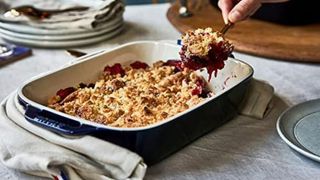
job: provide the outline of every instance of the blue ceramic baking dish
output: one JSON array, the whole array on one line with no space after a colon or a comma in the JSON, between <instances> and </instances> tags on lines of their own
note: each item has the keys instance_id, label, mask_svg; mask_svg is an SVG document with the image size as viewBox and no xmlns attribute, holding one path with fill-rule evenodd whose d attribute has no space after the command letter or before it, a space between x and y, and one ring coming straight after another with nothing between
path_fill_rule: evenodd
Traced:
<instances>
[{"instance_id":1,"label":"blue ceramic baking dish","mask_svg":"<svg viewBox=\"0 0 320 180\"><path fill-rule=\"evenodd\" d=\"M218 75L209 82L209 86L215 94L213 97L208 98L203 102L181 113L155 124L149 126L136 128L116 128L96 123L62 113L46 107L47 100L55 94L57 90L67 87L75 86L81 82L86 83L95 82L106 65L111 65L117 62L125 65L137 60L143 61L150 64L159 60L178 59L180 46L167 43L150 41L143 41L141 42L135 42L123 45L112 50L84 57L72 64L40 76L34 78L24 84L18 91L19 102L25 107L25 118L30 122L54 132L72 136L87 135L91 135L100 138L131 150L142 156L147 164L151 165L157 162L182 148L196 139L218 127L234 117L237 113L237 109L246 92L250 80L253 74L253 70L251 66L241 61L231 58L228 59L224 69L218 72ZM207 72L198 72L207 79Z\"/></svg>"}]
</instances>

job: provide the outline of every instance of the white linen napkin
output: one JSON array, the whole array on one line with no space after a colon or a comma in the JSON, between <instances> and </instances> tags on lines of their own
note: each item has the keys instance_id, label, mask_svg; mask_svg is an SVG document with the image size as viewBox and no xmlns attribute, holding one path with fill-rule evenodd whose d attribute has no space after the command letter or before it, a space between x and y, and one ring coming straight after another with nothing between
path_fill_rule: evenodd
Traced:
<instances>
[{"instance_id":1,"label":"white linen napkin","mask_svg":"<svg viewBox=\"0 0 320 180\"><path fill-rule=\"evenodd\" d=\"M146 166L143 162L141 157L136 154L118 146L90 136L85 136L69 138L46 130L32 124L25 120L23 115L20 111L24 111L18 102L16 92L14 92L0 104L0 159L2 163L8 167L33 175L52 178L52 176L60 177L62 171L70 180L84 179L88 180L111 179L143 179L146 170Z\"/></svg>"},{"instance_id":2,"label":"white linen napkin","mask_svg":"<svg viewBox=\"0 0 320 180\"><path fill-rule=\"evenodd\" d=\"M9 0L1 0L5 5L0 10L1 13L0 18L0 22L7 23L17 23L26 25L38 28L47 29L71 29L69 28L78 29L95 29L101 27L105 23L117 17L122 16L124 9L124 2L121 0L60 0L31 0L27 1L23 0L17 0L13 1ZM28 17L23 15L17 16L12 16L11 13L5 13L9 7L13 8L14 7L22 6L25 5L31 5L37 8L49 10L60 10L78 6L89 7L89 9L84 11L72 11L61 13L55 14L48 18L40 20L31 19Z\"/></svg>"},{"instance_id":3,"label":"white linen napkin","mask_svg":"<svg viewBox=\"0 0 320 180\"><path fill-rule=\"evenodd\" d=\"M269 111L271 109L272 103L270 103L274 94L274 89L271 85L264 81L254 79L251 81L244 99L240 105L238 110L240 114L252 117L256 119L263 119L263 118Z\"/></svg>"},{"instance_id":4,"label":"white linen napkin","mask_svg":"<svg viewBox=\"0 0 320 180\"><path fill-rule=\"evenodd\" d=\"M102 140L89 136L70 138L51 132L32 124L25 120L23 115L24 111L22 107L18 102L16 92L14 92L0 104L0 159L7 167L22 171L29 174L46 177L59 176L63 171L71 180L78 179L92 179L96 180L103 179L142 179L146 171L146 166L138 155L125 149ZM270 107L270 102L273 96L273 87L265 82L253 79L250 83L247 93L239 109L239 113L248 116L258 119L263 118Z\"/></svg>"}]
</instances>

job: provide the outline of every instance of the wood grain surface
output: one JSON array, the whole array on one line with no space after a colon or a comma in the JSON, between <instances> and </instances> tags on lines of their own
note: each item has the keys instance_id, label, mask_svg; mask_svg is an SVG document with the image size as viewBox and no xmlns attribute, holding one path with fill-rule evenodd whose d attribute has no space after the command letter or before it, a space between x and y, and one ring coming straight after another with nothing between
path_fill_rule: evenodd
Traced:
<instances>
[{"instance_id":1,"label":"wood grain surface","mask_svg":"<svg viewBox=\"0 0 320 180\"><path fill-rule=\"evenodd\" d=\"M231 29L227 32L226 36L235 46L235 50L241 52L259 56L281 60L320 63L320 24L313 24L301 26L287 26L251 19L238 23ZM208 0L201 0L197 1L190 1L189 6L190 10L193 14L193 16L185 18L179 16L179 8L180 6L178 2L172 4L171 8L167 11L167 17L172 24L182 33L188 30L199 28L211 27L216 30L220 30L224 25L220 11L211 5Z\"/></svg>"}]
</instances>

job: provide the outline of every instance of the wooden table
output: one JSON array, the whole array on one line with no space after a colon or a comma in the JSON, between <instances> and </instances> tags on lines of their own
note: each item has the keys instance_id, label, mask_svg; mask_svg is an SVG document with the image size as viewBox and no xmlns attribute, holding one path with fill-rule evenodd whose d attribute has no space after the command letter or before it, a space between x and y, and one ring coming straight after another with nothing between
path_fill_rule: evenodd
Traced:
<instances>
[{"instance_id":1,"label":"wooden table","mask_svg":"<svg viewBox=\"0 0 320 180\"><path fill-rule=\"evenodd\" d=\"M236 24L234 28L228 31L226 37L231 40L234 45L236 51L247 53L249 54L282 60L293 61L311 62L320 63L320 24L314 24L302 26L290 26L280 25L252 19L249 20ZM180 5L177 0L168 11L167 16L170 22L182 33L188 30L192 29L210 27L214 28L215 30L219 30L223 27L224 23L222 19L220 11L216 8L212 6L208 0L203 0L199 1L190 1L189 6L190 10L193 14L193 16L185 18L179 16L179 9Z\"/></svg>"}]
</instances>

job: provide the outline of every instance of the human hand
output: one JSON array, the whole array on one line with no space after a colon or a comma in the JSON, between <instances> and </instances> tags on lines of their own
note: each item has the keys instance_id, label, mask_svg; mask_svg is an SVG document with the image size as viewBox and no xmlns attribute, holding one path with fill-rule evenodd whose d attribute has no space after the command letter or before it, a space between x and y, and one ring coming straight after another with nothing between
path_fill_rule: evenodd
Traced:
<instances>
[{"instance_id":1,"label":"human hand","mask_svg":"<svg viewBox=\"0 0 320 180\"><path fill-rule=\"evenodd\" d=\"M285 2L289 0L219 0L218 5L222 12L223 19L226 24L230 21L230 22L235 23L244 20L253 14L258 10L261 5L261 3L270 3Z\"/></svg>"}]
</instances>

